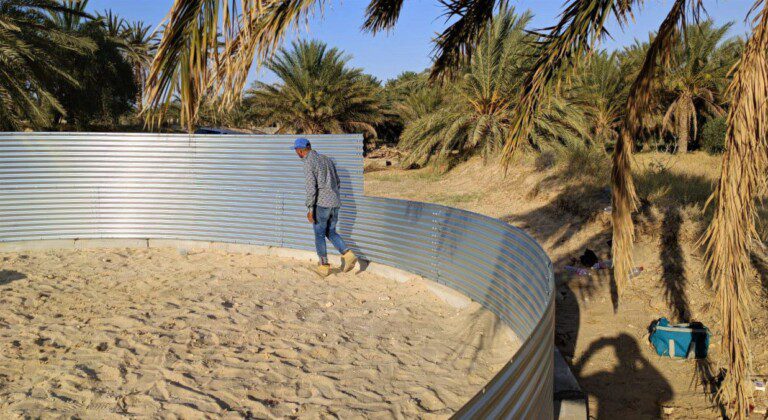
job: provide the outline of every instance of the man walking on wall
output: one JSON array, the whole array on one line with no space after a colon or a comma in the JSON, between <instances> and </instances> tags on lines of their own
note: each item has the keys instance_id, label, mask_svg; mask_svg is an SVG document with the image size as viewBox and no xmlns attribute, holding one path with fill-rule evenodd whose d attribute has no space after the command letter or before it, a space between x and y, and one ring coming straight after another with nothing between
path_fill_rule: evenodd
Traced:
<instances>
[{"instance_id":1,"label":"man walking on wall","mask_svg":"<svg viewBox=\"0 0 768 420\"><path fill-rule=\"evenodd\" d=\"M331 271L327 256L326 237L330 240L336 249L340 252L342 260L342 271L347 272L353 269L357 260L356 256L346 245L344 241L336 231L336 227L340 205L340 180L334 162L328 157L313 150L308 139L304 138L297 138L294 143L294 150L303 162L306 190L306 205L308 209L307 217L309 222L313 224L316 250L320 260L316 271L325 278Z\"/></svg>"}]
</instances>

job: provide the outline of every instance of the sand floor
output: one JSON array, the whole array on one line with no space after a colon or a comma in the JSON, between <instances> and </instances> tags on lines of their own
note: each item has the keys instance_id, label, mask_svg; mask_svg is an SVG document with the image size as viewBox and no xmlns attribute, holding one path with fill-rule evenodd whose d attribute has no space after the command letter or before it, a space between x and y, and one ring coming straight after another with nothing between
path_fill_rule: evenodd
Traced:
<instances>
[{"instance_id":1,"label":"sand floor","mask_svg":"<svg viewBox=\"0 0 768 420\"><path fill-rule=\"evenodd\" d=\"M188 252L171 249L111 250L70 250L0 253L0 418L75 416L85 418L155 417L170 418L262 418L267 417L338 418L447 417L476 393L512 355L517 346L496 318L476 304L458 310L435 297L422 282L397 283L368 273L336 274L323 281L312 273L310 264L292 260L217 251Z\"/></svg>"}]
</instances>

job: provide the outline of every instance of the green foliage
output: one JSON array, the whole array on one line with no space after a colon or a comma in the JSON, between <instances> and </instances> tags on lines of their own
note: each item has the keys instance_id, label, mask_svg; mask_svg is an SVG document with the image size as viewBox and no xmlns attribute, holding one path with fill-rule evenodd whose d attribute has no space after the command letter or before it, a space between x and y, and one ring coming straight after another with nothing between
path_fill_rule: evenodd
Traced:
<instances>
[{"instance_id":1,"label":"green foliage","mask_svg":"<svg viewBox=\"0 0 768 420\"><path fill-rule=\"evenodd\" d=\"M701 148L710 154L719 154L725 152L725 141L727 126L726 118L723 115L709 120L703 125L699 139Z\"/></svg>"},{"instance_id":2,"label":"green foliage","mask_svg":"<svg viewBox=\"0 0 768 420\"><path fill-rule=\"evenodd\" d=\"M635 139L636 144L656 149L660 146L664 150L686 150L688 143L696 138L699 121L724 113L728 105L724 103L723 96L728 83L728 72L740 54L741 43L740 39L727 39L726 35L731 25L716 26L709 20L689 27L683 39L672 49L670 65L665 70L657 70L648 112L641 115L642 135ZM572 78L572 85L578 102L584 104L590 127L590 138L593 143L604 145L606 149L611 149L616 140L625 112L629 87L637 77L648 51L649 46L655 35L651 34L647 41L636 40L633 44L620 51L609 54L603 51L592 54L575 73Z\"/></svg>"},{"instance_id":3,"label":"green foliage","mask_svg":"<svg viewBox=\"0 0 768 420\"><path fill-rule=\"evenodd\" d=\"M249 128L275 125L283 132L364 132L368 140L376 138L390 144L399 143L409 154L405 164L419 166L431 161L457 162L477 152L491 158L509 140L512 110L519 105L524 74L537 58L536 47L542 39L525 31L531 15L515 15L514 10L501 10L491 24L486 25L453 79L441 84L430 80L430 70L404 73L382 85L379 81L348 65L349 58L336 49L314 41L300 41L281 51L265 64L282 80L274 85L255 83L242 106L223 111L219 95L200 100L199 119L204 125ZM49 129L66 120L75 129L116 127L142 110L142 92L158 42L150 27L140 22L130 23L108 10L94 17L84 13L88 0L0 0L0 130ZM698 140L702 147L714 154L721 150L721 116L728 108L722 97L728 82L727 71L739 56L743 41L725 38L730 25L716 26L709 20L690 26L672 55L669 68L658 74L650 111L643 116L643 130L636 144L682 145ZM527 139L536 149L584 143L598 150L612 150L624 116L629 86L638 73L650 42L639 41L615 53L596 51L581 60L577 71L545 90L533 119L535 124ZM171 104L168 116L178 120L182 112L178 102Z\"/></svg>"},{"instance_id":4,"label":"green foliage","mask_svg":"<svg viewBox=\"0 0 768 420\"><path fill-rule=\"evenodd\" d=\"M79 24L73 31L79 35L90 39L97 45L92 54L72 54L66 61L69 75L80 83L76 86L65 83L57 83L54 89L55 94L65 111L61 116L81 130L86 129L93 125L115 126L119 123L118 119L132 110L139 90L131 64L126 59L120 47L121 43L110 36L100 21L89 21ZM65 22L70 20L59 19Z\"/></svg>"},{"instance_id":5,"label":"green foliage","mask_svg":"<svg viewBox=\"0 0 768 420\"><path fill-rule=\"evenodd\" d=\"M621 66L621 54L601 51L592 55L581 70L575 75L573 83L574 94L583 105L588 119L589 131L588 138L591 143L601 146L606 149L613 148L618 137L627 95L626 69Z\"/></svg>"},{"instance_id":6,"label":"green foliage","mask_svg":"<svg viewBox=\"0 0 768 420\"><path fill-rule=\"evenodd\" d=\"M512 121L512 113L516 104L523 75L532 58L531 51L532 36L524 30L531 19L531 14L516 15L512 8L501 12L485 30L470 61L455 82L443 89L441 102L430 104L422 115L414 112L401 137L400 146L410 153L403 163L408 166L422 166L431 160L449 161L479 153L487 159L499 151L508 139ZM587 133L583 111L576 103L569 100L570 91L551 89L536 118L535 128L529 141L537 145L579 137ZM423 104L433 96L427 93L419 103Z\"/></svg>"},{"instance_id":7,"label":"green foliage","mask_svg":"<svg viewBox=\"0 0 768 420\"><path fill-rule=\"evenodd\" d=\"M66 61L68 56L86 53L94 48L93 43L86 38L60 29L50 24L47 19L48 13L64 9L61 5L54 1L39 0L34 2L11 0L0 0L0 130L20 130L26 128L39 129L50 125L53 111L63 112L64 109L51 88L54 79L61 86L77 86L80 82L70 74Z\"/></svg>"},{"instance_id":8,"label":"green foliage","mask_svg":"<svg viewBox=\"0 0 768 420\"><path fill-rule=\"evenodd\" d=\"M131 24L109 11L96 18L86 13L87 0L0 0L0 130L50 129L63 122L73 123L76 129L86 129L96 124L100 128L115 129L119 119L134 110L134 105L140 101L139 91L152 55L154 40L148 26L139 22Z\"/></svg>"},{"instance_id":9,"label":"green foliage","mask_svg":"<svg viewBox=\"0 0 768 420\"><path fill-rule=\"evenodd\" d=\"M733 24L728 24L718 27L709 19L687 30L681 46L674 51L673 65L663 74L662 81L663 92L669 99L665 105L666 110L662 124L664 130L674 135L677 140L677 152L687 153L689 141L696 138L699 118L703 116L723 116L722 99L727 73L735 62L734 48L737 44L729 40L724 40L725 35Z\"/></svg>"},{"instance_id":10,"label":"green foliage","mask_svg":"<svg viewBox=\"0 0 768 420\"><path fill-rule=\"evenodd\" d=\"M569 179L578 179L587 180L596 185L607 185L610 178L610 170L611 166L609 156L601 146L578 141L571 141L564 144L556 144L551 146L554 152L556 164L561 174Z\"/></svg>"},{"instance_id":11,"label":"green foliage","mask_svg":"<svg viewBox=\"0 0 768 420\"><path fill-rule=\"evenodd\" d=\"M272 85L256 81L246 97L246 103L253 120L259 124L278 127L279 132L315 134L330 133L365 133L368 138L376 138L375 125L384 119L380 102L378 81L364 74L361 69L348 67L349 57L319 41L295 41L289 49L281 48L275 56L265 64L281 81Z\"/></svg>"},{"instance_id":12,"label":"green foliage","mask_svg":"<svg viewBox=\"0 0 768 420\"><path fill-rule=\"evenodd\" d=\"M445 104L444 90L440 85L429 83L429 75L427 71L420 73L408 71L401 73L397 78L388 80L381 92L383 100L384 119L377 127L377 136L387 144L396 144L399 140L405 125L434 111Z\"/></svg>"}]
</instances>

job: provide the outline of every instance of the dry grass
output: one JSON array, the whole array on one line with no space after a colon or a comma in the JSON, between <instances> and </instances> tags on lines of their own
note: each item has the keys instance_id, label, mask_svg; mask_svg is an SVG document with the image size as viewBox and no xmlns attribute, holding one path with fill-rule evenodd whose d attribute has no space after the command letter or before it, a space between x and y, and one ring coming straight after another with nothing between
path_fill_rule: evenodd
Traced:
<instances>
[{"instance_id":1,"label":"dry grass","mask_svg":"<svg viewBox=\"0 0 768 420\"><path fill-rule=\"evenodd\" d=\"M667 207L674 206L686 210L694 210L703 211L706 202L713 191L720 170L721 160L720 156L711 156L702 152L696 152L683 156L679 156L660 153L650 153L638 155L634 163L633 171L636 175L636 188L639 196L659 207Z\"/></svg>"},{"instance_id":2,"label":"dry grass","mask_svg":"<svg viewBox=\"0 0 768 420\"><path fill-rule=\"evenodd\" d=\"M610 166L609 157L601 148L579 144L574 144L555 149L556 163L556 167L561 175L570 179L575 179L597 185L608 182L610 174Z\"/></svg>"},{"instance_id":3,"label":"dry grass","mask_svg":"<svg viewBox=\"0 0 768 420\"><path fill-rule=\"evenodd\" d=\"M578 150L551 152L543 157L521 153L504 178L500 167L483 165L480 158L459 165L443 175L424 170L410 171L390 170L366 174L366 194L419 200L454 206L500 218L527 230L547 249L557 268L588 247L607 255L605 241L609 238L610 222L602 209L610 203L606 190L610 180L604 175L610 163L598 156ZM635 246L636 264L645 266L648 272L641 285L631 285L623 298L622 309L608 328L612 333L625 330L629 310L637 320L656 318L666 312L662 288L648 283L655 274L660 282L665 281L660 273L670 273L668 281L686 292L695 317L710 326L715 337L721 337L721 316L715 305L715 297L703 280L702 250L695 245L714 214L712 206L705 209L707 198L713 191L721 171L721 157L698 152L678 156L655 152L635 154L632 164L638 194L643 204L641 212L635 214L639 239ZM755 311L753 350L756 358L756 371L765 372L768 365L768 353L759 344L768 321L765 311ZM763 262L760 279L750 282L753 296L761 297L763 307L768 307L768 265ZM758 206L758 229L764 242L768 239L768 205ZM712 345L712 361L727 366L727 356L720 345ZM582 310L599 311L601 305L594 300L602 297L593 293ZM677 231L670 233L669 214L679 214ZM583 318L581 326L604 323L602 318ZM604 162L595 170L581 170L593 162ZM670 270L670 266L685 267L680 271ZM676 248L677 252L670 253L664 246ZM663 245L671 235L674 243ZM755 261L768 261L755 255ZM657 302L648 308L648 300ZM688 402L690 397L678 395ZM659 366L670 367L658 361Z\"/></svg>"},{"instance_id":4,"label":"dry grass","mask_svg":"<svg viewBox=\"0 0 768 420\"><path fill-rule=\"evenodd\" d=\"M504 215L497 208L509 207L509 200L534 202L549 200L555 196L560 212L586 220L593 219L597 211L608 205L603 199L610 187L608 175L610 166L609 158L600 151L583 148L563 148L544 152L540 155L521 153L505 176L501 167L494 165L484 165L481 159L473 159L445 173L427 168L411 170L389 169L366 173L366 193L370 195L391 195L392 190L400 190L399 197L460 207L478 211L486 211L495 216ZM722 156L714 156L701 152L694 152L681 156L657 152L635 154L632 167L638 195L643 202L661 213L668 208L677 208L686 222L696 224L691 239L697 239L712 216L713 210L711 206L705 210L706 201L713 191L720 172ZM768 206L759 206L758 229L763 239L768 239ZM768 193L762 197L768 205Z\"/></svg>"}]
</instances>

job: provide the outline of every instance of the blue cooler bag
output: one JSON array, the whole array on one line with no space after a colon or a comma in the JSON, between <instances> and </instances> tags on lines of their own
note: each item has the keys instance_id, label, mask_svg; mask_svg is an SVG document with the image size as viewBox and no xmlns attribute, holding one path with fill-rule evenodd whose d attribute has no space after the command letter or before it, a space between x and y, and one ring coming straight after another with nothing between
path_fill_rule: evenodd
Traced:
<instances>
[{"instance_id":1,"label":"blue cooler bag","mask_svg":"<svg viewBox=\"0 0 768 420\"><path fill-rule=\"evenodd\" d=\"M701 323L679 324L670 325L668 318L662 318L653 323L651 327L650 341L660 356L666 356L676 358L706 358L707 356L710 334L709 330Z\"/></svg>"}]
</instances>

